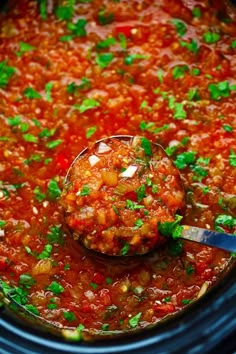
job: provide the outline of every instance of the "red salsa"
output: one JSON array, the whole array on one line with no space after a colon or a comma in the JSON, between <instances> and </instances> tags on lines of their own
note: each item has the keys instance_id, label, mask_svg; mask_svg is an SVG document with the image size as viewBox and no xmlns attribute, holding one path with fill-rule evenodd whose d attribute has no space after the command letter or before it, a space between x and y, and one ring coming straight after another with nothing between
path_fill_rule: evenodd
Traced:
<instances>
[{"instance_id":1,"label":"red salsa","mask_svg":"<svg viewBox=\"0 0 236 354\"><path fill-rule=\"evenodd\" d=\"M159 145L151 143L148 139L141 137L127 138L123 137L116 139L104 139L88 148L72 165L67 178L66 185L61 201L66 213L66 223L72 230L75 239L79 239L87 248L110 255L121 255L144 254L163 243L166 239L158 231L157 223L173 222L177 211L183 208L184 193L180 178L179 173L170 159Z\"/></svg>"},{"instance_id":2,"label":"red salsa","mask_svg":"<svg viewBox=\"0 0 236 354\"><path fill-rule=\"evenodd\" d=\"M236 14L227 1L189 0L88 0L67 1L17 0L14 5L0 14L0 268L0 284L4 294L13 297L22 307L62 330L67 337L69 329L77 339L103 334L127 332L156 324L164 318L179 311L202 296L221 277L234 255L223 251L180 240L172 240L156 250L151 256L127 257L121 262L94 257L71 237L64 220L64 211L60 201L66 171L78 153L94 141L113 135L126 135L141 136L162 145L181 173L186 193L186 207L183 220L184 224L234 233L236 224L235 214L236 196L236 141L235 137L236 97ZM137 220L145 221L144 208L135 209L137 205L145 206L144 201L136 200L138 186L121 201L126 204L122 214L124 225L129 219L124 217L127 212L133 219L131 227L139 227ZM102 221L105 213L105 227L117 214L108 201L97 220ZM109 185L112 177L105 174L102 178L107 194L118 186ZM181 197L172 210L167 206L165 218L170 218L181 201ZM91 187L85 175L80 182ZM131 201L135 211L126 206L127 199ZM146 190L150 192L151 187L145 179ZM83 205L84 196L77 200ZM104 160L105 171L110 172ZM118 168L126 167L119 162ZM94 173L99 172L94 164Z\"/></svg>"}]
</instances>

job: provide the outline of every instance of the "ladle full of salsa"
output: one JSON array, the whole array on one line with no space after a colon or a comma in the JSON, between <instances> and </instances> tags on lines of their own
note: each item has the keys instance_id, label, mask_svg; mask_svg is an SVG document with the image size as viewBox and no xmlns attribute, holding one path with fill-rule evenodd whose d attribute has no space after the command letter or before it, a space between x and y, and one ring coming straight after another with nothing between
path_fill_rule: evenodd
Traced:
<instances>
[{"instance_id":1,"label":"ladle full of salsa","mask_svg":"<svg viewBox=\"0 0 236 354\"><path fill-rule=\"evenodd\" d=\"M73 162L66 176L61 202L65 211L65 219L66 223L72 231L74 238L79 240L86 248L107 255L117 256L145 254L166 242L168 236L185 238L219 247L231 251L236 251L236 238L231 235L213 232L208 230L180 225L185 205L185 192L179 171L161 146L151 142L146 137L132 136L114 136L99 140L82 151Z\"/></svg>"}]
</instances>

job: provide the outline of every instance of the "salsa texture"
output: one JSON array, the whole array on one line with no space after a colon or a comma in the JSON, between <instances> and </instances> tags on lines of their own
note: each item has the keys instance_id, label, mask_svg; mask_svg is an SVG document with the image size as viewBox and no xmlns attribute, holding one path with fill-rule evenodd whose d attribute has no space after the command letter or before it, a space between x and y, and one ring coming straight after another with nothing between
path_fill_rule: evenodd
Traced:
<instances>
[{"instance_id":1,"label":"salsa texture","mask_svg":"<svg viewBox=\"0 0 236 354\"><path fill-rule=\"evenodd\" d=\"M73 232L73 237L80 240L86 247L95 251L109 255L123 256L147 253L165 242L165 238L158 230L158 223L174 222L176 212L184 207L184 192L179 173L175 166L160 145L152 144L146 137L129 137L121 136L117 138L103 139L90 147L79 156L73 163L66 178L65 188L62 194L61 202L65 210L65 217L66 223Z\"/></svg>"},{"instance_id":2,"label":"salsa texture","mask_svg":"<svg viewBox=\"0 0 236 354\"><path fill-rule=\"evenodd\" d=\"M148 327L179 311L202 296L220 278L234 256L226 252L185 241L173 240L165 244L152 255L139 258L109 261L89 255L70 235L64 221L63 208L59 202L67 169L79 152L94 141L113 135L140 135L162 145L182 175L188 203L183 215L184 224L234 233L236 224L235 214L236 196L236 149L235 130L236 108L236 28L235 11L225 1L189 0L143 0L135 1L115 0L34 1L18 0L14 7L0 14L0 275L2 290L28 311L61 329L66 336L71 334L78 339L109 333L120 333Z\"/></svg>"}]
</instances>

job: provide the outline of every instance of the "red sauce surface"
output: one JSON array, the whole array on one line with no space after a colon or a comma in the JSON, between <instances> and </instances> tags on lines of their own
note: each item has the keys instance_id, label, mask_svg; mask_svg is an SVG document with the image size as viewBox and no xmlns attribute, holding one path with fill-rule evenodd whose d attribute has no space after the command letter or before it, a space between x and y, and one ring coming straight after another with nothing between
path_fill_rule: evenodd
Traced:
<instances>
[{"instance_id":1,"label":"red sauce surface","mask_svg":"<svg viewBox=\"0 0 236 354\"><path fill-rule=\"evenodd\" d=\"M67 176L64 190L62 195L61 202L65 210L65 219L67 224L72 231L75 239L79 239L87 248L109 255L125 255L144 254L164 243L165 239L158 230L158 223L173 222L177 211L183 209L184 203L184 192L179 173L171 160L159 145L151 143L148 139L141 137L128 138L124 137L104 139L91 146L76 159L72 165Z\"/></svg>"},{"instance_id":2,"label":"red sauce surface","mask_svg":"<svg viewBox=\"0 0 236 354\"><path fill-rule=\"evenodd\" d=\"M79 1L65 8L67 2L19 0L10 12L1 14L0 39L0 215L1 224L0 243L0 275L5 287L9 284L19 303L56 326L83 329L88 332L101 331L129 331L156 323L169 314L175 313L204 294L219 278L231 259L229 253L187 242L173 241L148 258L109 262L89 256L67 233L63 223L63 211L58 201L67 169L77 154L92 141L108 136L120 134L142 135L164 146L183 176L187 195L187 207L183 223L206 228L222 228L233 233L235 229L235 159L236 35L235 12L221 1L192 0L130 1Z\"/></svg>"}]
</instances>

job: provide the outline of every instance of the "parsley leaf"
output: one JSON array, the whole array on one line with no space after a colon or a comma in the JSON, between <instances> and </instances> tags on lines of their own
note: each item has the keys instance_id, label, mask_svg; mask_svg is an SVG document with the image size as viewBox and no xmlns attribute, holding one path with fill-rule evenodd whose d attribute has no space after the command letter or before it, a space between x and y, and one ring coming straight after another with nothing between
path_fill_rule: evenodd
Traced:
<instances>
[{"instance_id":1,"label":"parsley leaf","mask_svg":"<svg viewBox=\"0 0 236 354\"><path fill-rule=\"evenodd\" d=\"M47 239L49 243L56 244L62 244L64 243L63 238L63 233L60 225L55 225L49 228L50 232L47 233Z\"/></svg>"},{"instance_id":2,"label":"parsley leaf","mask_svg":"<svg viewBox=\"0 0 236 354\"><path fill-rule=\"evenodd\" d=\"M231 228L236 227L236 218L230 215L222 214L221 214L217 216L215 220L215 226L216 230L221 231L222 231L222 228L220 226L222 225L228 228Z\"/></svg>"},{"instance_id":3,"label":"parsley leaf","mask_svg":"<svg viewBox=\"0 0 236 354\"><path fill-rule=\"evenodd\" d=\"M33 191L34 193L35 199L40 202L42 202L46 197L46 195L45 194L41 192L41 188L38 186L36 186Z\"/></svg>"},{"instance_id":4,"label":"parsley leaf","mask_svg":"<svg viewBox=\"0 0 236 354\"><path fill-rule=\"evenodd\" d=\"M100 103L94 99L91 99L87 98L89 99L84 99L82 103L80 104L76 104L73 106L74 108L79 110L80 113L83 113L88 110L93 109L100 106Z\"/></svg>"},{"instance_id":5,"label":"parsley leaf","mask_svg":"<svg viewBox=\"0 0 236 354\"><path fill-rule=\"evenodd\" d=\"M49 182L48 187L48 193L50 198L54 200L61 196L61 190L56 180L55 179L51 179Z\"/></svg>"},{"instance_id":6,"label":"parsley leaf","mask_svg":"<svg viewBox=\"0 0 236 354\"><path fill-rule=\"evenodd\" d=\"M39 6L40 14L42 19L45 20L47 19L47 0L37 0L38 4L39 2Z\"/></svg>"},{"instance_id":7,"label":"parsley leaf","mask_svg":"<svg viewBox=\"0 0 236 354\"><path fill-rule=\"evenodd\" d=\"M199 48L197 41L193 39L192 38L190 42L180 41L181 48L182 47L186 48L191 52L193 52L196 56L197 52L198 54Z\"/></svg>"},{"instance_id":8,"label":"parsley leaf","mask_svg":"<svg viewBox=\"0 0 236 354\"><path fill-rule=\"evenodd\" d=\"M55 15L59 18L57 19L68 21L66 20L70 20L72 18L74 10L72 6L57 6L55 9Z\"/></svg>"},{"instance_id":9,"label":"parsley leaf","mask_svg":"<svg viewBox=\"0 0 236 354\"><path fill-rule=\"evenodd\" d=\"M140 202L146 195L146 188L144 184L142 185L137 189L136 189L135 193L136 191L138 202Z\"/></svg>"},{"instance_id":10,"label":"parsley leaf","mask_svg":"<svg viewBox=\"0 0 236 354\"><path fill-rule=\"evenodd\" d=\"M230 95L230 89L229 82L227 81L223 81L215 84L213 83L208 85L208 91L209 89L211 99L215 100L219 100L223 97L229 97Z\"/></svg>"},{"instance_id":11,"label":"parsley leaf","mask_svg":"<svg viewBox=\"0 0 236 354\"><path fill-rule=\"evenodd\" d=\"M0 62L0 88L6 88L10 79L15 72L15 68L7 65L7 61L2 61L4 62Z\"/></svg>"},{"instance_id":12,"label":"parsley leaf","mask_svg":"<svg viewBox=\"0 0 236 354\"><path fill-rule=\"evenodd\" d=\"M130 246L128 243L125 243L120 252L121 255L125 255L129 252Z\"/></svg>"},{"instance_id":13,"label":"parsley leaf","mask_svg":"<svg viewBox=\"0 0 236 354\"><path fill-rule=\"evenodd\" d=\"M51 291L56 295L58 295L64 292L64 290L63 286L58 283L59 282L53 281L51 283L46 289Z\"/></svg>"},{"instance_id":14,"label":"parsley leaf","mask_svg":"<svg viewBox=\"0 0 236 354\"><path fill-rule=\"evenodd\" d=\"M33 46L27 43L23 42L19 42L19 51L15 53L17 54L16 55L19 57L23 55L24 53L35 50L36 48Z\"/></svg>"},{"instance_id":15,"label":"parsley leaf","mask_svg":"<svg viewBox=\"0 0 236 354\"><path fill-rule=\"evenodd\" d=\"M79 195L82 196L86 196L90 194L90 187L88 185L84 185Z\"/></svg>"},{"instance_id":16,"label":"parsley leaf","mask_svg":"<svg viewBox=\"0 0 236 354\"><path fill-rule=\"evenodd\" d=\"M46 142L46 147L50 149L53 149L62 143L62 140L60 139L52 141L51 141L47 143Z\"/></svg>"},{"instance_id":17,"label":"parsley leaf","mask_svg":"<svg viewBox=\"0 0 236 354\"><path fill-rule=\"evenodd\" d=\"M87 24L87 20L85 19L79 19L75 24L73 23L68 23L67 26L70 31L73 32L74 35L78 37L85 37L87 35L86 28L85 28Z\"/></svg>"},{"instance_id":18,"label":"parsley leaf","mask_svg":"<svg viewBox=\"0 0 236 354\"><path fill-rule=\"evenodd\" d=\"M229 164L234 167L236 167L236 153L232 150L234 149L230 149L229 160Z\"/></svg>"},{"instance_id":19,"label":"parsley leaf","mask_svg":"<svg viewBox=\"0 0 236 354\"><path fill-rule=\"evenodd\" d=\"M177 156L175 161L174 162L175 166L179 169L183 169L189 165L195 162L196 152L190 151L186 151L188 152L184 152L178 155Z\"/></svg>"},{"instance_id":20,"label":"parsley leaf","mask_svg":"<svg viewBox=\"0 0 236 354\"><path fill-rule=\"evenodd\" d=\"M46 245L45 245L44 249L37 257L37 259L42 260L42 259L46 259L50 257L52 250L53 246L52 248L52 245L48 244Z\"/></svg>"},{"instance_id":21,"label":"parsley leaf","mask_svg":"<svg viewBox=\"0 0 236 354\"><path fill-rule=\"evenodd\" d=\"M25 287L25 288L29 288L33 285L37 283L36 282L35 280L31 275L27 274L21 274L19 280L19 284Z\"/></svg>"},{"instance_id":22,"label":"parsley leaf","mask_svg":"<svg viewBox=\"0 0 236 354\"><path fill-rule=\"evenodd\" d=\"M140 318L142 314L142 312L139 312L139 313L129 319L129 324L131 328L134 328L138 326L140 319Z\"/></svg>"},{"instance_id":23,"label":"parsley leaf","mask_svg":"<svg viewBox=\"0 0 236 354\"><path fill-rule=\"evenodd\" d=\"M203 37L204 41L209 44L215 43L220 39L220 35L219 34L214 32L209 31L205 33L204 32Z\"/></svg>"},{"instance_id":24,"label":"parsley leaf","mask_svg":"<svg viewBox=\"0 0 236 354\"><path fill-rule=\"evenodd\" d=\"M38 138L31 134L27 133L25 134L23 134L23 139L27 142L36 143L38 142Z\"/></svg>"},{"instance_id":25,"label":"parsley leaf","mask_svg":"<svg viewBox=\"0 0 236 354\"><path fill-rule=\"evenodd\" d=\"M100 53L102 54L97 54L96 59L95 58L96 63L100 66L100 68L104 69L105 68L111 63L114 57L113 53Z\"/></svg>"},{"instance_id":26,"label":"parsley leaf","mask_svg":"<svg viewBox=\"0 0 236 354\"><path fill-rule=\"evenodd\" d=\"M112 23L114 19L114 17L113 13L106 13L106 11L107 10L103 9L98 12L98 20L99 24L104 26L105 25Z\"/></svg>"},{"instance_id":27,"label":"parsley leaf","mask_svg":"<svg viewBox=\"0 0 236 354\"><path fill-rule=\"evenodd\" d=\"M98 127L95 126L88 128L86 132L86 138L89 138L96 132L97 128Z\"/></svg>"},{"instance_id":28,"label":"parsley leaf","mask_svg":"<svg viewBox=\"0 0 236 354\"><path fill-rule=\"evenodd\" d=\"M65 312L63 313L63 317L69 322L71 322L77 319L74 313L70 311Z\"/></svg>"},{"instance_id":29,"label":"parsley leaf","mask_svg":"<svg viewBox=\"0 0 236 354\"><path fill-rule=\"evenodd\" d=\"M152 156L152 149L151 144L149 140L145 138L141 138L141 145L144 150L144 151L147 156Z\"/></svg>"},{"instance_id":30,"label":"parsley leaf","mask_svg":"<svg viewBox=\"0 0 236 354\"><path fill-rule=\"evenodd\" d=\"M27 87L23 92L23 94L26 98L31 99L41 99L42 97L38 92L31 87Z\"/></svg>"},{"instance_id":31,"label":"parsley leaf","mask_svg":"<svg viewBox=\"0 0 236 354\"><path fill-rule=\"evenodd\" d=\"M187 116L187 114L185 110L184 111L184 107L183 103L175 103L174 106L174 113L173 118L176 119L181 120L186 118Z\"/></svg>"},{"instance_id":32,"label":"parsley leaf","mask_svg":"<svg viewBox=\"0 0 236 354\"><path fill-rule=\"evenodd\" d=\"M133 210L142 209L146 207L144 205L140 205L128 199L126 201L126 208Z\"/></svg>"},{"instance_id":33,"label":"parsley leaf","mask_svg":"<svg viewBox=\"0 0 236 354\"><path fill-rule=\"evenodd\" d=\"M181 237L182 232L183 228L184 227L180 226L180 221L181 221L183 217L179 215L176 215L175 217L175 221L169 222L158 223L158 231L164 236L175 238Z\"/></svg>"},{"instance_id":34,"label":"parsley leaf","mask_svg":"<svg viewBox=\"0 0 236 354\"><path fill-rule=\"evenodd\" d=\"M179 36L181 36L181 37L186 33L187 29L186 25L181 20L177 19L173 19L173 21L172 21L176 28L176 30Z\"/></svg>"},{"instance_id":35,"label":"parsley leaf","mask_svg":"<svg viewBox=\"0 0 236 354\"><path fill-rule=\"evenodd\" d=\"M173 78L176 80L177 79L184 77L186 71L187 72L189 69L187 65L182 65L184 66L175 66L173 70L172 71Z\"/></svg>"},{"instance_id":36,"label":"parsley leaf","mask_svg":"<svg viewBox=\"0 0 236 354\"><path fill-rule=\"evenodd\" d=\"M53 87L53 83L52 82L48 82L45 86L46 98L47 101L52 102L51 91Z\"/></svg>"},{"instance_id":37,"label":"parsley leaf","mask_svg":"<svg viewBox=\"0 0 236 354\"><path fill-rule=\"evenodd\" d=\"M113 37L108 37L108 38L104 40L97 43L96 48L97 49L103 49L108 48L112 45L116 44L116 39Z\"/></svg>"}]
</instances>

